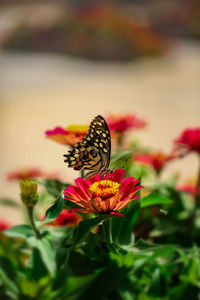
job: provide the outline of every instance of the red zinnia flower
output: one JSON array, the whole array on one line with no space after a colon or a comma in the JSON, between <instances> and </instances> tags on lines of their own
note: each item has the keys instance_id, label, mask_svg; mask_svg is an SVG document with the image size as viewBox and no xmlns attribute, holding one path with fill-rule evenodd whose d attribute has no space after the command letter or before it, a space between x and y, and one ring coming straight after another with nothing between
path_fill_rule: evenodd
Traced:
<instances>
[{"instance_id":1,"label":"red zinnia flower","mask_svg":"<svg viewBox=\"0 0 200 300\"><path fill-rule=\"evenodd\" d=\"M89 128L89 125L70 125L65 129L61 127L57 127L52 130L49 130L45 132L45 133L47 137L48 138L57 142L61 144L72 146L81 141L87 132Z\"/></svg>"},{"instance_id":2,"label":"red zinnia flower","mask_svg":"<svg viewBox=\"0 0 200 300\"><path fill-rule=\"evenodd\" d=\"M133 129L140 129L146 127L147 123L143 120L132 114L119 115L115 115L111 114L107 119L108 125L111 131L116 131L114 132L122 133L128 130Z\"/></svg>"},{"instance_id":3,"label":"red zinnia flower","mask_svg":"<svg viewBox=\"0 0 200 300\"><path fill-rule=\"evenodd\" d=\"M198 128L189 128L183 131L180 137L175 140L175 150L181 151L180 156L184 155L192 151L197 152L199 155L200 153L200 127L196 127Z\"/></svg>"},{"instance_id":4,"label":"red zinnia flower","mask_svg":"<svg viewBox=\"0 0 200 300\"><path fill-rule=\"evenodd\" d=\"M122 216L124 215L117 211L124 207L130 202L139 197L135 194L144 186L137 186L140 180L134 180L134 177L129 177L122 180L124 176L124 169L118 169L113 172L115 173L109 175L113 178L109 179L104 176L100 178L99 174L95 176L90 179L86 180L82 178L78 178L75 180L76 186L69 185L64 192L65 198L77 204L83 208L73 209L79 211L85 213L106 214Z\"/></svg>"},{"instance_id":5,"label":"red zinnia flower","mask_svg":"<svg viewBox=\"0 0 200 300\"><path fill-rule=\"evenodd\" d=\"M135 153L133 157L134 161L138 161L151 166L153 167L155 171L159 173L166 164L171 160L175 158L175 155L164 154L163 152L156 152L154 153L147 154L141 153Z\"/></svg>"},{"instance_id":6,"label":"red zinnia flower","mask_svg":"<svg viewBox=\"0 0 200 300\"><path fill-rule=\"evenodd\" d=\"M7 222L3 220L0 220L0 231L3 231L9 228L10 226L11 225Z\"/></svg>"}]
</instances>

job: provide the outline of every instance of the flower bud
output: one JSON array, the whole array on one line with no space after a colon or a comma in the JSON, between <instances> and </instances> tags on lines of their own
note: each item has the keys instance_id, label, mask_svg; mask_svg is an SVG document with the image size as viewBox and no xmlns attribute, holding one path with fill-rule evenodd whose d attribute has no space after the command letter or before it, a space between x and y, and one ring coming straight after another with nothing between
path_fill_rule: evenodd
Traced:
<instances>
[{"instance_id":1,"label":"flower bud","mask_svg":"<svg viewBox=\"0 0 200 300\"><path fill-rule=\"evenodd\" d=\"M26 207L34 207L38 200L39 196L37 192L37 183L31 180L27 180L29 179L25 180L21 180L20 182L21 194L20 194L22 202L23 202Z\"/></svg>"}]
</instances>

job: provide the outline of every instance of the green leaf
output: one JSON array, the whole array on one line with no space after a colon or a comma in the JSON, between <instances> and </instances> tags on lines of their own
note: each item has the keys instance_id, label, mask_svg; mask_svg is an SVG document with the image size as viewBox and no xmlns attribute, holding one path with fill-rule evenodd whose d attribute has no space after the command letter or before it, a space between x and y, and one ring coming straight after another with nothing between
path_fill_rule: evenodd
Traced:
<instances>
[{"instance_id":1,"label":"green leaf","mask_svg":"<svg viewBox=\"0 0 200 300\"><path fill-rule=\"evenodd\" d=\"M134 270L137 270L143 267L149 262L153 263L154 260L163 258L164 257L171 257L174 252L176 251L177 247L176 245L157 246L157 245L147 243L141 240L135 244L135 248L134 250L136 257L142 255L140 254L145 254L145 257L142 257L142 259L136 259L134 266ZM136 251L140 249L140 248L142 249L138 252Z\"/></svg>"},{"instance_id":2,"label":"green leaf","mask_svg":"<svg viewBox=\"0 0 200 300\"><path fill-rule=\"evenodd\" d=\"M85 220L81 221L77 227L74 232L73 239L73 247L74 247L82 241L90 231L104 220L108 219L111 216L105 215L101 215L103 216L98 216L98 217Z\"/></svg>"},{"instance_id":3,"label":"green leaf","mask_svg":"<svg viewBox=\"0 0 200 300\"><path fill-rule=\"evenodd\" d=\"M129 244L131 241L132 234L134 226L138 219L140 212L140 202L137 198L137 200L135 200L131 203L123 210L122 211L124 214L124 216L120 218L118 217L112 218L111 223L112 221L112 234L113 240L123 245L125 244Z\"/></svg>"},{"instance_id":4,"label":"green leaf","mask_svg":"<svg viewBox=\"0 0 200 300\"><path fill-rule=\"evenodd\" d=\"M96 279L95 279L85 292L80 299L80 300L89 299L101 300L102 299L107 299L106 295L107 296L113 291L115 291L122 281L122 280L126 279L128 274L131 270L132 269L134 260L133 253L110 253L109 258L111 259L106 263L106 267L103 269L98 270Z\"/></svg>"},{"instance_id":5,"label":"green leaf","mask_svg":"<svg viewBox=\"0 0 200 300\"><path fill-rule=\"evenodd\" d=\"M156 193L151 193L151 194L147 196L142 199L141 200L141 208L150 206L155 205L168 205L173 204L173 201L172 200L165 197Z\"/></svg>"},{"instance_id":6,"label":"green leaf","mask_svg":"<svg viewBox=\"0 0 200 300\"><path fill-rule=\"evenodd\" d=\"M15 271L13 266L12 266L10 261L6 258L4 257L0 257L0 279L4 286L6 290L8 297L9 295L11 299L18 299L18 295L19 291L17 284L16 286L16 281L12 280L17 277L17 275Z\"/></svg>"},{"instance_id":7,"label":"green leaf","mask_svg":"<svg viewBox=\"0 0 200 300\"><path fill-rule=\"evenodd\" d=\"M109 167L111 168L109 169L124 168L126 172L128 171L131 165L132 155L132 151L126 151L124 152L115 154L117 155L112 156Z\"/></svg>"},{"instance_id":8,"label":"green leaf","mask_svg":"<svg viewBox=\"0 0 200 300\"><path fill-rule=\"evenodd\" d=\"M50 276L42 277L40 279L36 280L33 279L24 272L19 274L19 281L21 293L24 295L20 295L19 299L46 299L49 297L42 297L50 288L50 284L51 280Z\"/></svg>"},{"instance_id":9,"label":"green leaf","mask_svg":"<svg viewBox=\"0 0 200 300\"><path fill-rule=\"evenodd\" d=\"M56 251L54 245L46 238L38 239L34 236L35 237L29 237L27 241L29 245L30 246L34 248L38 249L39 253L40 253L41 259L49 272L50 273L52 274L55 273L56 269Z\"/></svg>"},{"instance_id":10,"label":"green leaf","mask_svg":"<svg viewBox=\"0 0 200 300\"><path fill-rule=\"evenodd\" d=\"M57 198L59 194L63 191L63 189L67 188L68 184L60 181L59 180L45 179L46 180L41 180L37 182L44 186L49 193L55 198Z\"/></svg>"},{"instance_id":11,"label":"green leaf","mask_svg":"<svg viewBox=\"0 0 200 300\"><path fill-rule=\"evenodd\" d=\"M60 214L63 208L64 200L64 199L63 195L60 195L55 202L54 205L51 206L46 212L45 219L44 221L40 223L40 225L44 225L49 223L56 219Z\"/></svg>"},{"instance_id":12,"label":"green leaf","mask_svg":"<svg viewBox=\"0 0 200 300\"><path fill-rule=\"evenodd\" d=\"M131 268L133 266L134 262L134 256L133 252L129 252L126 254L125 255L121 253L117 253L111 252L109 255L109 256L113 262L115 262L120 268L122 267Z\"/></svg>"},{"instance_id":13,"label":"green leaf","mask_svg":"<svg viewBox=\"0 0 200 300\"><path fill-rule=\"evenodd\" d=\"M134 179L140 179L146 177L148 174L148 170L147 166L137 165L132 164L130 167L129 171L128 176L132 176L136 178Z\"/></svg>"},{"instance_id":14,"label":"green leaf","mask_svg":"<svg viewBox=\"0 0 200 300\"><path fill-rule=\"evenodd\" d=\"M0 205L9 206L16 208L22 208L22 205L21 205L16 201L10 198L0 198Z\"/></svg>"},{"instance_id":15,"label":"green leaf","mask_svg":"<svg viewBox=\"0 0 200 300\"><path fill-rule=\"evenodd\" d=\"M67 277L66 282L63 289L62 294L60 299L75 300L80 298L83 293L88 287L94 281L96 277L96 274L90 274L92 275L82 276L71 276Z\"/></svg>"},{"instance_id":16,"label":"green leaf","mask_svg":"<svg viewBox=\"0 0 200 300\"><path fill-rule=\"evenodd\" d=\"M15 238L15 237L20 238L26 238L34 236L35 234L31 226L26 224L22 224L24 225L18 225L11 227L4 231L4 235L5 233L7 236Z\"/></svg>"}]
</instances>

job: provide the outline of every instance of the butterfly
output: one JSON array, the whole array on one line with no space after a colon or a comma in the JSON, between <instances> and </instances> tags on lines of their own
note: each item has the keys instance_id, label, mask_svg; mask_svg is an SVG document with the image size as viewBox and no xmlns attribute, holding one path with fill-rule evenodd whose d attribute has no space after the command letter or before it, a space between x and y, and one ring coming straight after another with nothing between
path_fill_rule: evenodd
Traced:
<instances>
[{"instance_id":1,"label":"butterfly","mask_svg":"<svg viewBox=\"0 0 200 300\"><path fill-rule=\"evenodd\" d=\"M111 140L109 128L104 118L100 115L97 115L92 121L89 127L89 129L82 141L73 146L72 150L69 151L68 154L64 154L65 159L64 162L68 163L68 167L70 167L76 170L90 170L84 178L88 179L99 173L101 175L106 175L109 171L108 167L109 167L111 148Z\"/></svg>"}]
</instances>

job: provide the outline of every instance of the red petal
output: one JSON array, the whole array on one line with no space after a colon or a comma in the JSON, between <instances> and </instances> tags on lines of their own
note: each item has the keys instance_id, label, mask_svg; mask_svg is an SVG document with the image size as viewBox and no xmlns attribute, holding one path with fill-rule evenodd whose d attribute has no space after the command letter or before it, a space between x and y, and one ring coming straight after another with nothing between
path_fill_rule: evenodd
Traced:
<instances>
[{"instance_id":1,"label":"red petal","mask_svg":"<svg viewBox=\"0 0 200 300\"><path fill-rule=\"evenodd\" d=\"M124 178L122 181L120 186L119 191L121 193L126 189L130 182L131 184L132 182L133 187L134 185L134 181L135 183L134 177L126 177L128 178Z\"/></svg>"},{"instance_id":2,"label":"red petal","mask_svg":"<svg viewBox=\"0 0 200 300\"><path fill-rule=\"evenodd\" d=\"M117 169L112 173L114 174L110 174L111 178L112 178L112 182L113 181L120 183L124 176L125 172L125 170L121 168Z\"/></svg>"},{"instance_id":3,"label":"red petal","mask_svg":"<svg viewBox=\"0 0 200 300\"><path fill-rule=\"evenodd\" d=\"M75 208L68 211L71 212L75 212L79 211L83 213L94 213L96 212L84 209Z\"/></svg>"},{"instance_id":4,"label":"red petal","mask_svg":"<svg viewBox=\"0 0 200 300\"><path fill-rule=\"evenodd\" d=\"M88 196L78 187L70 185L70 187L69 185L65 191L64 189L64 194L66 197L68 192L69 193L73 194L78 198L82 200L84 200L88 202L89 200Z\"/></svg>"},{"instance_id":5,"label":"red petal","mask_svg":"<svg viewBox=\"0 0 200 300\"><path fill-rule=\"evenodd\" d=\"M89 186L93 184L95 182L96 182L100 181L100 177L98 173L97 175L96 175L89 179L85 180Z\"/></svg>"},{"instance_id":6,"label":"red petal","mask_svg":"<svg viewBox=\"0 0 200 300\"><path fill-rule=\"evenodd\" d=\"M89 200L91 197L91 193L89 189L89 184L82 178L80 177L76 179L75 182L77 186L83 193L87 198Z\"/></svg>"},{"instance_id":7,"label":"red petal","mask_svg":"<svg viewBox=\"0 0 200 300\"><path fill-rule=\"evenodd\" d=\"M120 217L123 217L123 214L118 212L109 212L110 215L116 215Z\"/></svg>"}]
</instances>

